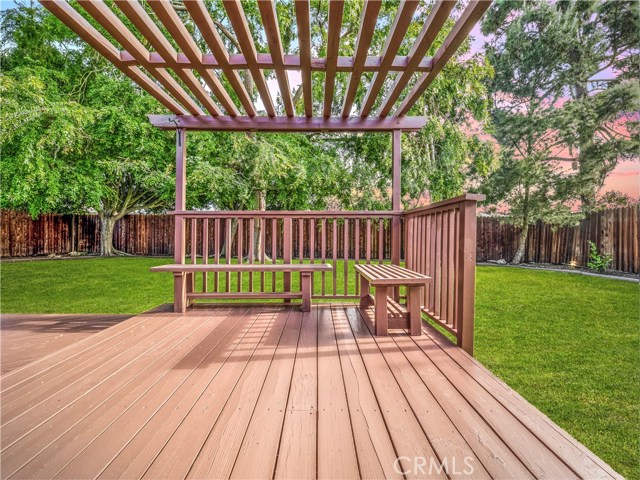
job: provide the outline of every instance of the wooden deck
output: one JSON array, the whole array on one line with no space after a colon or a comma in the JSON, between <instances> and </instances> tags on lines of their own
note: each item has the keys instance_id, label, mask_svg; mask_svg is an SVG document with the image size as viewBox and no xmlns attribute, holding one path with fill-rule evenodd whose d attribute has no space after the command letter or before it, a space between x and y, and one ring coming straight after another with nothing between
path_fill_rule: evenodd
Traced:
<instances>
[{"instance_id":1,"label":"wooden deck","mask_svg":"<svg viewBox=\"0 0 640 480\"><path fill-rule=\"evenodd\" d=\"M311 313L301 313L298 307L254 306L201 307L182 314L157 311L133 317L2 376L2 478L292 478L404 478L424 477L513 478L621 478L609 467L474 360L428 325L420 338L400 332L387 337L372 337L358 308L352 305L313 306Z\"/></svg>"},{"instance_id":2,"label":"wooden deck","mask_svg":"<svg viewBox=\"0 0 640 480\"><path fill-rule=\"evenodd\" d=\"M3 314L0 318L0 330L1 356L0 373L4 374L87 337L126 319L132 315L60 314Z\"/></svg>"}]
</instances>

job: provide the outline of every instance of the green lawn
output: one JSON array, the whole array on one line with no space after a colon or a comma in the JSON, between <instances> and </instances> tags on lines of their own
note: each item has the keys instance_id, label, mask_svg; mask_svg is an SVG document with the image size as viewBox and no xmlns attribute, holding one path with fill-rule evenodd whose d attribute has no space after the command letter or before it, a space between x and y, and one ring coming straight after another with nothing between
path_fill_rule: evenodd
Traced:
<instances>
[{"instance_id":1,"label":"green lawn","mask_svg":"<svg viewBox=\"0 0 640 480\"><path fill-rule=\"evenodd\" d=\"M496 267L479 267L477 275L476 332L476 355L478 359L552 419L628 478L640 478L640 293L638 284L607 279L555 272ZM173 300L171 274L149 273L148 267L169 262L167 258L125 258L61 260L3 263L1 269L1 312L38 313L137 313ZM342 292L341 274L336 287ZM327 284L331 288L331 274Z\"/></svg>"}]
</instances>

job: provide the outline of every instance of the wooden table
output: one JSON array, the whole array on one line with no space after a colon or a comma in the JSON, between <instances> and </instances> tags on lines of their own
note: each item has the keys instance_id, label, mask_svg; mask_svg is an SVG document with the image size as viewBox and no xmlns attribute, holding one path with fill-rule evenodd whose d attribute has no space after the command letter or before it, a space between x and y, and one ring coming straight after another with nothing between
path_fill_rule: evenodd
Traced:
<instances>
[{"instance_id":1,"label":"wooden table","mask_svg":"<svg viewBox=\"0 0 640 480\"><path fill-rule=\"evenodd\" d=\"M360 307L365 308L373 304L375 313L374 318L376 335L387 335L390 324L390 317L394 324L392 327L409 328L411 335L421 335L421 304L420 300L421 290L429 282L431 278L408 269L394 265L375 264L358 264L354 267L360 275L361 280L360 287ZM406 308L398 304L396 299L388 299L389 289L398 288L402 286L407 287L407 304ZM370 286L375 287L375 297L370 294ZM405 321L399 323L395 320L405 318Z\"/></svg>"}]
</instances>

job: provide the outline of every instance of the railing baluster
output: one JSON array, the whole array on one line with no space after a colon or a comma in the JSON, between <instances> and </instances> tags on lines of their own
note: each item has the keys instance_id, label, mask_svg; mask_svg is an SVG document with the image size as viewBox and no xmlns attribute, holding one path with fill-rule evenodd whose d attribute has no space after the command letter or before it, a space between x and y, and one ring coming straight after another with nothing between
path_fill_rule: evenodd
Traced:
<instances>
[{"instance_id":1,"label":"railing baluster","mask_svg":"<svg viewBox=\"0 0 640 480\"><path fill-rule=\"evenodd\" d=\"M288 216L283 218L283 263L291 263L292 259L292 218ZM291 272L283 272L283 280L284 290L286 293L291 292ZM290 303L290 299L285 299L285 303Z\"/></svg>"},{"instance_id":2,"label":"railing baluster","mask_svg":"<svg viewBox=\"0 0 640 480\"><path fill-rule=\"evenodd\" d=\"M279 218L273 218L271 223L272 225L272 263L275 264L277 263L277 255L278 257L277 246L278 228ZM272 277L272 292L276 292L276 272L272 272L271 279Z\"/></svg>"},{"instance_id":3,"label":"railing baluster","mask_svg":"<svg viewBox=\"0 0 640 480\"><path fill-rule=\"evenodd\" d=\"M266 226L266 221L264 217L259 218L260 226L260 241L259 239L261 249L260 254L260 263L263 264L265 263L266 239L266 234L265 230ZM260 276L260 291L263 292L265 291L265 273L261 271Z\"/></svg>"},{"instance_id":4,"label":"railing baluster","mask_svg":"<svg viewBox=\"0 0 640 480\"><path fill-rule=\"evenodd\" d=\"M455 211L449 210L448 213L449 220L448 239L448 247L449 253L447 270L449 270L447 296L447 318L450 325L453 326L453 308L454 302L453 297L455 289L454 290L455 272L455 251L454 247L455 229Z\"/></svg>"},{"instance_id":5,"label":"railing baluster","mask_svg":"<svg viewBox=\"0 0 640 480\"><path fill-rule=\"evenodd\" d=\"M447 316L447 306L446 302L448 293L448 277L449 273L448 264L448 254L449 256L448 247L448 211L444 211L441 215L441 226L442 230L441 235L441 257L442 261L441 276L440 292L441 290L439 310L441 319L445 323L449 323L449 319Z\"/></svg>"},{"instance_id":6,"label":"railing baluster","mask_svg":"<svg viewBox=\"0 0 640 480\"><path fill-rule=\"evenodd\" d=\"M310 263L314 265L315 253L315 234L316 224L314 218L309 218L309 255ZM311 292L312 296L314 295L315 273L311 274Z\"/></svg>"},{"instance_id":7,"label":"railing baluster","mask_svg":"<svg viewBox=\"0 0 640 480\"><path fill-rule=\"evenodd\" d=\"M366 221L366 244L365 251L366 259L366 263L369 264L371 263L371 218L367 218Z\"/></svg>"},{"instance_id":8,"label":"railing baluster","mask_svg":"<svg viewBox=\"0 0 640 480\"><path fill-rule=\"evenodd\" d=\"M333 295L336 296L337 294L337 240L338 236L337 227L338 226L337 222L337 218L333 218L332 241L332 247L333 269Z\"/></svg>"},{"instance_id":9,"label":"railing baluster","mask_svg":"<svg viewBox=\"0 0 640 480\"><path fill-rule=\"evenodd\" d=\"M384 219L380 218L378 222L378 259L380 264L382 264L384 260L384 250L385 252L384 245Z\"/></svg>"},{"instance_id":10,"label":"railing baluster","mask_svg":"<svg viewBox=\"0 0 640 480\"><path fill-rule=\"evenodd\" d=\"M349 219L345 218L344 221L344 231L343 262L343 291L345 296L349 295L348 294L348 278L349 256Z\"/></svg>"},{"instance_id":11,"label":"railing baluster","mask_svg":"<svg viewBox=\"0 0 640 480\"><path fill-rule=\"evenodd\" d=\"M255 222L254 218L249 218L249 227L248 250L248 263L252 264L254 263L255 245L254 239L255 227ZM249 278L249 282L248 291L253 293L253 271L248 273Z\"/></svg>"},{"instance_id":12,"label":"railing baluster","mask_svg":"<svg viewBox=\"0 0 640 480\"><path fill-rule=\"evenodd\" d=\"M354 257L355 264L360 264L360 220L361 219L357 218L354 220L355 224L354 240L355 246ZM354 269L355 275L354 274L355 288L355 295L359 297L360 291L360 284L359 286L360 281L358 273Z\"/></svg>"},{"instance_id":13,"label":"railing baluster","mask_svg":"<svg viewBox=\"0 0 640 480\"><path fill-rule=\"evenodd\" d=\"M228 217L225 221L226 231L227 229L226 240L226 263L229 264L231 263L232 249L232 241L233 243L232 234L232 219ZM230 292L230 272L225 272L225 292Z\"/></svg>"},{"instance_id":14,"label":"railing baluster","mask_svg":"<svg viewBox=\"0 0 640 480\"><path fill-rule=\"evenodd\" d=\"M203 264L209 264L209 236L208 219L204 218L202 222L202 254ZM202 292L207 292L208 288L208 284L207 271L202 272L202 286L203 284Z\"/></svg>"},{"instance_id":15,"label":"railing baluster","mask_svg":"<svg viewBox=\"0 0 640 480\"><path fill-rule=\"evenodd\" d=\"M244 225L244 219L238 219L237 228L237 264L239 265L243 263L243 253L244 233L243 229ZM242 292L242 283L243 279L242 272L238 270L237 275L237 292Z\"/></svg>"},{"instance_id":16,"label":"railing baluster","mask_svg":"<svg viewBox=\"0 0 640 480\"><path fill-rule=\"evenodd\" d=\"M215 244L215 251L214 253L215 263L219 265L220 255L220 218L215 218L214 226ZM214 291L219 293L219 274L217 271L214 275Z\"/></svg>"},{"instance_id":17,"label":"railing baluster","mask_svg":"<svg viewBox=\"0 0 640 480\"><path fill-rule=\"evenodd\" d=\"M324 263L326 262L327 234L327 223L326 218L323 217L321 221L321 262ZM322 283L321 288L321 293L324 298L326 291L326 276L324 270L321 275L321 279Z\"/></svg>"}]
</instances>

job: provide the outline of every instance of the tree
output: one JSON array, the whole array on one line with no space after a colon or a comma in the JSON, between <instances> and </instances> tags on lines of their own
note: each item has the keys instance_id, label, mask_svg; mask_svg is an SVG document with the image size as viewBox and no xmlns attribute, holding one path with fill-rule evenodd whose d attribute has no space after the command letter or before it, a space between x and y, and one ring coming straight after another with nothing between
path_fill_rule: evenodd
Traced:
<instances>
[{"instance_id":1,"label":"tree","mask_svg":"<svg viewBox=\"0 0 640 480\"><path fill-rule=\"evenodd\" d=\"M506 220L520 228L517 252L512 261L516 264L520 263L524 254L529 226L539 220L561 223L569 221L571 194L559 187L563 177L563 170L551 152L556 140L553 127L555 97L561 93L554 87L556 46L551 43L539 42L539 32L548 28L546 11L553 6L528 3L522 4L523 13L506 25L494 19L503 13L504 4L500 3L487 15L482 31L496 33L493 42L487 46L487 55L496 72L490 86L493 96L492 114L496 137L501 147L501 165L482 186L482 191L487 194L488 203L493 205L492 209L506 209L509 215Z\"/></svg>"},{"instance_id":2,"label":"tree","mask_svg":"<svg viewBox=\"0 0 640 480\"><path fill-rule=\"evenodd\" d=\"M143 115L157 106L152 99L116 72L51 16L39 8L20 7L6 12L3 17L3 50L1 59L3 71L0 81L3 99L1 144L3 153L1 171L3 184L0 200L1 207L26 209L34 216L44 212L78 212L95 211L101 219L101 255L117 254L112 245L113 227L118 219L133 211L157 209L172 206L172 163L174 157L172 135L153 129Z\"/></svg>"},{"instance_id":3,"label":"tree","mask_svg":"<svg viewBox=\"0 0 640 480\"><path fill-rule=\"evenodd\" d=\"M556 135L552 153L557 160L571 162L577 173L566 177L562 188L578 197L585 213L594 208L597 194L607 176L622 159L638 159L638 140L637 117L632 117L640 105L638 46L640 42L640 5L634 1L589 0L548 2L544 0L496 2L483 21L483 33L495 36L491 48L506 60L513 62L513 68L533 72L545 72L544 78L517 76L528 85L538 81L538 96L550 104L558 103L553 125Z\"/></svg>"}]
</instances>

